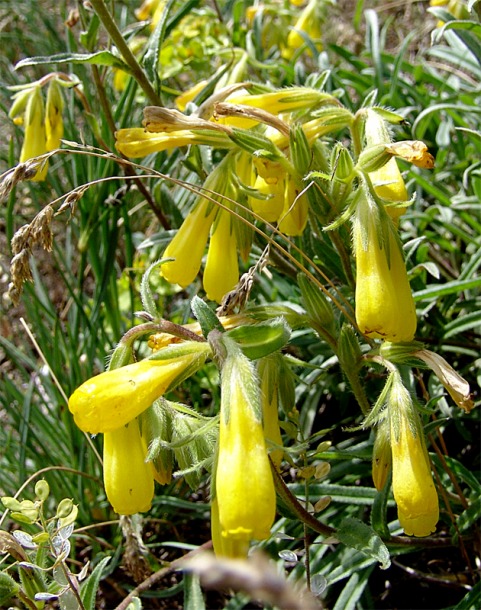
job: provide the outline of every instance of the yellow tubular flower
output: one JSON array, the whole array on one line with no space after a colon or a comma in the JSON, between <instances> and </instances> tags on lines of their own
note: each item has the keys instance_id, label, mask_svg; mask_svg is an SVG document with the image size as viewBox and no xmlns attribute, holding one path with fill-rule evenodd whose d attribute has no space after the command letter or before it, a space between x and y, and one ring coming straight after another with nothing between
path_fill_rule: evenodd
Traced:
<instances>
[{"instance_id":1,"label":"yellow tubular flower","mask_svg":"<svg viewBox=\"0 0 481 610\"><path fill-rule=\"evenodd\" d=\"M116 146L117 150L126 156L134 158L143 157L152 153L184 146L200 144L215 146L222 148L230 148L231 144L227 137L222 134L216 133L199 133L186 130L179 130L171 133L161 132L155 133L147 132L142 128L128 128L118 130L115 135L116 137Z\"/></svg>"},{"instance_id":2,"label":"yellow tubular flower","mask_svg":"<svg viewBox=\"0 0 481 610\"><path fill-rule=\"evenodd\" d=\"M40 87L36 86L32 90L31 94L27 102L24 121L25 125L25 135L20 157L20 162L22 163L47 152L47 144L45 126L44 103ZM35 181L43 181L46 176L49 163L45 162L41 170L37 171L33 179Z\"/></svg>"},{"instance_id":3,"label":"yellow tubular flower","mask_svg":"<svg viewBox=\"0 0 481 610\"><path fill-rule=\"evenodd\" d=\"M105 433L103 455L104 483L107 497L116 512L123 515L129 515L141 512L145 512L150 509L154 491L154 483L152 465L145 462L146 454L146 449L141 437L137 421L133 420L128 424L110 432Z\"/></svg>"},{"instance_id":4,"label":"yellow tubular flower","mask_svg":"<svg viewBox=\"0 0 481 610\"><path fill-rule=\"evenodd\" d=\"M409 198L403 179L395 158L391 158L385 165L378 169L369 173L370 178L373 184L375 193L381 198L389 202L396 202L407 201ZM380 144L390 144L391 140L385 121L375 110L367 109L366 111L367 115L365 125L366 142L367 146L374 146ZM394 220L405 212L407 208L387 206L386 211Z\"/></svg>"},{"instance_id":5,"label":"yellow tubular flower","mask_svg":"<svg viewBox=\"0 0 481 610\"><path fill-rule=\"evenodd\" d=\"M184 287L190 284L195 278L200 269L202 258L212 224L218 211L217 207L204 199L200 199L195 207L186 218L178 231L164 252L163 258L174 258L174 261L165 263L161 267L161 275L169 282L178 284Z\"/></svg>"},{"instance_id":6,"label":"yellow tubular flower","mask_svg":"<svg viewBox=\"0 0 481 610\"><path fill-rule=\"evenodd\" d=\"M317 11L317 5L320 0L310 0L306 7L302 11L293 29L290 30L287 39L287 46L281 53L284 58L289 59L293 56L296 50L300 48L305 44L305 40L301 33L302 31L310 38L316 41L316 47L319 51L322 50L322 44L317 40L321 37L320 20ZM311 55L311 50L307 51Z\"/></svg>"},{"instance_id":7,"label":"yellow tubular flower","mask_svg":"<svg viewBox=\"0 0 481 610\"><path fill-rule=\"evenodd\" d=\"M278 229L287 236L296 236L302 234L307 223L308 213L308 204L307 195L301 194L301 189L297 187L295 182L292 178L287 177L286 182L284 203L284 207L279 219Z\"/></svg>"},{"instance_id":8,"label":"yellow tubular flower","mask_svg":"<svg viewBox=\"0 0 481 610\"><path fill-rule=\"evenodd\" d=\"M422 537L426 536L435 531L439 516L438 496L434 485L428 456L418 415L413 406L408 392L400 382L393 387L388 405L390 415L393 479L393 493L398 509L399 520L406 534Z\"/></svg>"},{"instance_id":9,"label":"yellow tubular flower","mask_svg":"<svg viewBox=\"0 0 481 610\"><path fill-rule=\"evenodd\" d=\"M251 539L264 539L268 537L275 517L276 505L276 495L270 466L265 445L258 384L253 366L241 352L227 357L222 372L222 395L217 467L215 477L215 495L218 501L220 532L223 540L231 541L246 549Z\"/></svg>"},{"instance_id":10,"label":"yellow tubular flower","mask_svg":"<svg viewBox=\"0 0 481 610\"><path fill-rule=\"evenodd\" d=\"M285 113L304 108L312 108L325 101L328 96L327 94L307 87L291 87L280 89L276 91L253 95L246 94L240 95L235 93L226 99L227 102L234 104L246 105L265 110L272 114Z\"/></svg>"},{"instance_id":11,"label":"yellow tubular flower","mask_svg":"<svg viewBox=\"0 0 481 610\"><path fill-rule=\"evenodd\" d=\"M219 210L217 218L212 227L212 232L209 245L203 280L204 288L208 298L220 303L224 295L235 287L239 279L239 274L237 248L236 239L233 231L231 214L226 210Z\"/></svg>"},{"instance_id":12,"label":"yellow tubular flower","mask_svg":"<svg viewBox=\"0 0 481 610\"><path fill-rule=\"evenodd\" d=\"M222 528L219 519L219 510L217 498L213 498L211 505L211 532L214 552L218 557L239 558L243 558L247 556L249 547L249 541L244 539L238 539L230 537Z\"/></svg>"},{"instance_id":13,"label":"yellow tubular flower","mask_svg":"<svg viewBox=\"0 0 481 610\"><path fill-rule=\"evenodd\" d=\"M146 409L172 385L185 377L186 373L192 374L202 366L206 359L210 349L207 344L195 342L190 345L186 343L174 345L159 352L164 358L143 360L139 362L101 373L82 384L71 396L68 405L78 427L82 430L92 434L103 433L115 430L131 421Z\"/></svg>"},{"instance_id":14,"label":"yellow tubular flower","mask_svg":"<svg viewBox=\"0 0 481 610\"><path fill-rule=\"evenodd\" d=\"M393 222L367 194L360 198L353 219L353 246L356 259L356 277L355 308L356 320L361 332L372 338L383 338L392 342L400 342L411 341L414 337L417 323L415 307L402 252Z\"/></svg>"},{"instance_id":15,"label":"yellow tubular flower","mask_svg":"<svg viewBox=\"0 0 481 610\"><path fill-rule=\"evenodd\" d=\"M47 93L45 125L46 133L46 146L48 151L54 150L60 147L60 141L63 137L64 129L62 114L64 104L60 86L57 80L53 79L50 82Z\"/></svg>"},{"instance_id":16,"label":"yellow tubular flower","mask_svg":"<svg viewBox=\"0 0 481 610\"><path fill-rule=\"evenodd\" d=\"M285 183L284 179L278 180L276 184L269 183L259 175L255 180L254 187L261 195L270 198L262 199L252 196L249 197L249 204L253 212L258 215L267 222L277 222L284 208Z\"/></svg>"},{"instance_id":17,"label":"yellow tubular flower","mask_svg":"<svg viewBox=\"0 0 481 610\"><path fill-rule=\"evenodd\" d=\"M182 112L184 112L189 102L193 101L196 96L206 87L208 80L201 80L192 87L177 97L175 99L175 103L178 109Z\"/></svg>"}]
</instances>

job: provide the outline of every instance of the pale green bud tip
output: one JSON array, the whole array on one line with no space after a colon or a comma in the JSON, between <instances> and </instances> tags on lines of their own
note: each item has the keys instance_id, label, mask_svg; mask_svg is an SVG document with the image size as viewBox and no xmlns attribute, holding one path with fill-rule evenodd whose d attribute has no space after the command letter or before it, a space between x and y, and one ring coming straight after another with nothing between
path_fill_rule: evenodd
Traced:
<instances>
[{"instance_id":1,"label":"pale green bud tip","mask_svg":"<svg viewBox=\"0 0 481 610\"><path fill-rule=\"evenodd\" d=\"M48 498L50 490L48 483L43 479L39 481L38 481L35 486L35 492L36 496L40 501L44 501Z\"/></svg>"},{"instance_id":2,"label":"pale green bud tip","mask_svg":"<svg viewBox=\"0 0 481 610\"><path fill-rule=\"evenodd\" d=\"M332 308L320 288L314 285L306 276L299 274L298 281L305 307L312 321L327 330L332 330L334 322L334 316Z\"/></svg>"},{"instance_id":3,"label":"pale green bud tip","mask_svg":"<svg viewBox=\"0 0 481 610\"><path fill-rule=\"evenodd\" d=\"M339 151L338 155L333 161L333 166L335 166L335 170L334 174L335 178L341 180L345 180L350 178L352 174L354 168L354 164L351 156L349 152L346 148L342 147Z\"/></svg>"},{"instance_id":4,"label":"pale green bud tip","mask_svg":"<svg viewBox=\"0 0 481 610\"><path fill-rule=\"evenodd\" d=\"M364 149L361 153L358 160L358 167L365 172L370 172L378 170L382 167L391 159L393 155L386 144L378 144L376 145L370 146Z\"/></svg>"}]
</instances>

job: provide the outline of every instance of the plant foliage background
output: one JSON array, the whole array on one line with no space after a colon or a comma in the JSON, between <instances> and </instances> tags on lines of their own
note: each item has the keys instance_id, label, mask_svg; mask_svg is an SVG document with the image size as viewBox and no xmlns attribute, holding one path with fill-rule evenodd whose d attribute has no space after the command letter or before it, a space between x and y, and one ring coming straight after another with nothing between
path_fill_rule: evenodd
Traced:
<instances>
[{"instance_id":1,"label":"plant foliage background","mask_svg":"<svg viewBox=\"0 0 481 610\"><path fill-rule=\"evenodd\" d=\"M45 182L21 181L5 193L0 213L1 314L0 495L34 500L37 482L45 477L50 489L41 508L49 518L59 515L59 502L68 497L79 508L66 551L68 569L77 574L90 561L89 589L82 599L86 607L113 608L153 572L157 582L131 602L147 608L270 607L267 601L234 590L200 593L197 582L170 563L210 539L207 477L204 473L194 493L181 476L158 488L151 511L121 527L104 494L100 461L101 437L90 439L77 428L67 408L67 397L85 380L102 371L117 341L138 322L140 279L147 267L160 256L195 198L181 183L198 185L219 161L219 151L180 148L140 158L141 167L118 163L114 131L141 125L143 108L151 103L140 83L117 68L121 57L90 3L3 1L0 7L0 113L3 137L0 143L1 173L17 164L25 132L8 117L13 86L28 84L57 69L81 83L65 92L63 150L51 156ZM166 107L174 108L176 97L201 81L215 82L244 61L242 79L276 88L319 83L353 113L371 99L406 119L395 131L395 140L423 140L436 161L429 172L400 161L408 192L417 196L400 224L418 316L417 339L442 356L469 382L475 403L479 404L481 303L479 269L481 262L481 34L479 1L438 3L323 2L321 32L306 34L299 47L286 55L287 33L301 10L296 2L221 0L209 2L171 0L165 4L157 42L148 21L136 19L134 2L111 2L106 5L125 40L138 56L146 77ZM272 538L259 544L290 582L307 582L327 608L478 608L481 604L479 577L479 415L457 410L431 372L416 369L410 381L423 401L436 410L426 415L429 449L437 473L436 485L446 491L437 536L388 544L392 564L383 572L377 559L345 544L325 544L280 502ZM362 415L335 356L312 328L294 330L287 351L294 365L296 421L285 419L282 436L292 451L282 473L292 493L312 506L326 496L332 501L319 517L337 529L355 518L369 525L384 502L388 522L396 521L392 496L381 498L371 482L372 431L361 427ZM11 241L16 232L54 201L56 211L68 193L76 193L51 223L53 238L50 253L39 243L31 249L31 275L17 304L9 297ZM268 274L258 274L249 301L253 305L283 304L300 311L306 306L296 279L298 253L291 262L273 252ZM206 367L173 392L170 399L195 405L206 417L218 412L219 384L215 367ZM191 320L190 302L195 294L204 295L200 278L183 290L159 278L153 280L157 308L165 318L181 325ZM291 240L330 278L343 274L327 240L308 232ZM371 405L375 403L385 379L381 368L371 367L358 372ZM11 564L22 560L9 553L2 537L1 569L18 578ZM265 244L256 240L242 271L257 263ZM6 512L1 520L4 533L20 527ZM309 467L329 463L328 475L318 479ZM40 566L43 560L25 546L29 562ZM133 170L142 177L136 182L124 179ZM331 134L330 144L346 135ZM159 179L158 172L181 182Z\"/></svg>"}]
</instances>

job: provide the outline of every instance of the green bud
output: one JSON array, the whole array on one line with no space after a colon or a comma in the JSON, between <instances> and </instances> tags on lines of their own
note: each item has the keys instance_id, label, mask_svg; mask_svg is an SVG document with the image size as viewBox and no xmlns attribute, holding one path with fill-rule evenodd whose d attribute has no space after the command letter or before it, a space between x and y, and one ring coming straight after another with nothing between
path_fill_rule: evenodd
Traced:
<instances>
[{"instance_id":1,"label":"green bud","mask_svg":"<svg viewBox=\"0 0 481 610\"><path fill-rule=\"evenodd\" d=\"M39 501L43 502L44 501L48 498L50 490L48 483L43 478L36 483L35 488L35 494Z\"/></svg>"},{"instance_id":2,"label":"green bud","mask_svg":"<svg viewBox=\"0 0 481 610\"><path fill-rule=\"evenodd\" d=\"M390 471L392 462L392 456L390 440L389 419L385 417L378 422L375 441L374 443L372 461L372 476L375 487L379 492L383 489Z\"/></svg>"},{"instance_id":3,"label":"green bud","mask_svg":"<svg viewBox=\"0 0 481 610\"><path fill-rule=\"evenodd\" d=\"M142 436L145 440L148 450L146 459L152 463L154 470L154 477L157 482L162 485L168 484L172 479L173 454L172 450L163 444L166 442L170 443L172 438L173 422L173 410L169 407L169 403L163 399L159 399L148 409L140 415L140 424Z\"/></svg>"},{"instance_id":4,"label":"green bud","mask_svg":"<svg viewBox=\"0 0 481 610\"><path fill-rule=\"evenodd\" d=\"M63 498L58 505L56 514L56 518L65 518L70 515L73 509L74 505L72 500L68 498Z\"/></svg>"},{"instance_id":5,"label":"green bud","mask_svg":"<svg viewBox=\"0 0 481 610\"><path fill-rule=\"evenodd\" d=\"M339 347L338 356L341 366L344 371L356 371L361 367L362 352L357 338L351 326L345 323L341 329L339 340Z\"/></svg>"},{"instance_id":6,"label":"green bud","mask_svg":"<svg viewBox=\"0 0 481 610\"><path fill-rule=\"evenodd\" d=\"M322 290L304 275L300 273L297 277L299 287L301 291L303 301L310 318L316 329L324 330L333 335L335 328L335 322L333 310Z\"/></svg>"},{"instance_id":7,"label":"green bud","mask_svg":"<svg viewBox=\"0 0 481 610\"><path fill-rule=\"evenodd\" d=\"M312 155L307 138L301 125L295 123L290 130L290 154L292 162L294 166L301 176L304 176L307 172L312 159Z\"/></svg>"},{"instance_id":8,"label":"green bud","mask_svg":"<svg viewBox=\"0 0 481 610\"><path fill-rule=\"evenodd\" d=\"M202 418L190 416L176 411L173 423L172 444L176 460L188 485L193 489L197 489L200 482L201 474L200 470L206 461L212 458L217 440L217 431L212 425L212 420L207 418Z\"/></svg>"},{"instance_id":9,"label":"green bud","mask_svg":"<svg viewBox=\"0 0 481 610\"><path fill-rule=\"evenodd\" d=\"M20 523L31 524L35 523L38 517L38 513L33 511L31 512L12 512L10 515L12 519Z\"/></svg>"},{"instance_id":10,"label":"green bud","mask_svg":"<svg viewBox=\"0 0 481 610\"><path fill-rule=\"evenodd\" d=\"M0 606L5 607L10 600L17 595L20 587L10 575L5 572L0 572Z\"/></svg>"},{"instance_id":11,"label":"green bud","mask_svg":"<svg viewBox=\"0 0 481 610\"><path fill-rule=\"evenodd\" d=\"M339 144L334 147L331 159L331 164L333 171L333 179L343 181L351 179L352 180L354 168L354 164L351 156L348 150L341 144Z\"/></svg>"},{"instance_id":12,"label":"green bud","mask_svg":"<svg viewBox=\"0 0 481 610\"><path fill-rule=\"evenodd\" d=\"M116 347L113 352L110 359L108 370L112 370L130 364L133 360L133 351L132 346L133 340L129 340L127 341L121 340Z\"/></svg>"},{"instance_id":13,"label":"green bud","mask_svg":"<svg viewBox=\"0 0 481 610\"><path fill-rule=\"evenodd\" d=\"M254 155L274 161L285 158L281 151L273 143L270 139L259 133L236 128L232 128L232 133L228 135L230 139L241 148Z\"/></svg>"},{"instance_id":14,"label":"green bud","mask_svg":"<svg viewBox=\"0 0 481 610\"><path fill-rule=\"evenodd\" d=\"M377 170L381 168L393 157L392 153L388 151L388 144L381 143L366 147L359 156L357 166L363 171L369 173Z\"/></svg>"}]
</instances>

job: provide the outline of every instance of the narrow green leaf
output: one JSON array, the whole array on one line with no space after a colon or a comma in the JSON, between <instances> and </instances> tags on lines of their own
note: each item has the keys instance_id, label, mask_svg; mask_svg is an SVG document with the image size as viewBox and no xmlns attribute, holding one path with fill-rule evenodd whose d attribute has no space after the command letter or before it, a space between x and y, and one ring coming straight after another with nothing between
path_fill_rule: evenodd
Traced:
<instances>
[{"instance_id":1,"label":"narrow green leaf","mask_svg":"<svg viewBox=\"0 0 481 610\"><path fill-rule=\"evenodd\" d=\"M479 524L479 520L481 516L481 497L478 497L469 507L460 514L457 520L457 524L460 532L462 532L475 527Z\"/></svg>"},{"instance_id":2,"label":"narrow green leaf","mask_svg":"<svg viewBox=\"0 0 481 610\"><path fill-rule=\"evenodd\" d=\"M466 331L470 329L475 330L481 328L481 311L474 311L460 316L451 322L445 325L444 330L444 338L449 338Z\"/></svg>"},{"instance_id":3,"label":"narrow green leaf","mask_svg":"<svg viewBox=\"0 0 481 610\"><path fill-rule=\"evenodd\" d=\"M130 68L124 62L109 51L102 51L90 54L68 53L64 53L48 56L41 56L25 58L16 64L15 70L28 66L55 64L71 63L76 64L81 64L86 63L101 66L108 66L118 68L129 73L131 72Z\"/></svg>"},{"instance_id":4,"label":"narrow green leaf","mask_svg":"<svg viewBox=\"0 0 481 610\"><path fill-rule=\"evenodd\" d=\"M414 292L413 297L416 302L436 299L440 297L455 293L460 293L464 291L476 288L481 286L481 278L461 281L457 281L446 282L446 284L429 286L422 290Z\"/></svg>"},{"instance_id":5,"label":"narrow green leaf","mask_svg":"<svg viewBox=\"0 0 481 610\"><path fill-rule=\"evenodd\" d=\"M154 31L150 38L143 60L143 66L149 80L153 86L155 91L158 92L159 79L158 68L158 64L160 56L160 50L164 38L166 25L167 17L175 0L169 0L163 10L162 15L156 26Z\"/></svg>"},{"instance_id":6,"label":"narrow green leaf","mask_svg":"<svg viewBox=\"0 0 481 610\"><path fill-rule=\"evenodd\" d=\"M357 572L352 575L344 587L335 604L332 610L355 610L357 607L357 603L369 581L369 577L374 567L372 567L362 572Z\"/></svg>"},{"instance_id":7,"label":"narrow green leaf","mask_svg":"<svg viewBox=\"0 0 481 610\"><path fill-rule=\"evenodd\" d=\"M111 558L109 557L104 557L98 564L87 579L81 584L80 591L80 597L86 610L94 610L96 598L97 589L106 565L108 564Z\"/></svg>"},{"instance_id":8,"label":"narrow green leaf","mask_svg":"<svg viewBox=\"0 0 481 610\"><path fill-rule=\"evenodd\" d=\"M183 581L184 583L184 610L205 610L205 603L203 597L199 578L197 575L190 573L185 573Z\"/></svg>"}]
</instances>

